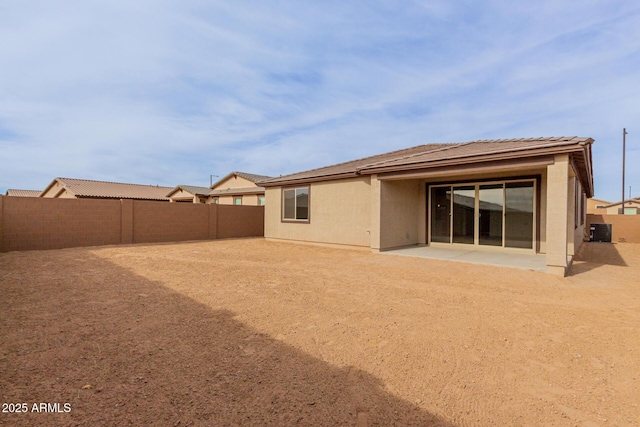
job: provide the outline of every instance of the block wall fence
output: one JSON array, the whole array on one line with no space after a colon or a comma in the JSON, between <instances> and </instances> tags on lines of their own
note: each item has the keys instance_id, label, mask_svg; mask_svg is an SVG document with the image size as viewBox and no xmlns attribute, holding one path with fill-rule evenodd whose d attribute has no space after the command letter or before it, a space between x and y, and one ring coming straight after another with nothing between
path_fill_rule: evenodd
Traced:
<instances>
[{"instance_id":1,"label":"block wall fence","mask_svg":"<svg viewBox=\"0 0 640 427\"><path fill-rule=\"evenodd\" d=\"M588 214L587 217L587 234L590 230L589 226L593 223L603 223L612 224L612 243L640 243L640 215L606 215Z\"/></svg>"},{"instance_id":2,"label":"block wall fence","mask_svg":"<svg viewBox=\"0 0 640 427\"><path fill-rule=\"evenodd\" d=\"M264 236L264 206L246 206L155 202L151 201L91 199L59 199L0 196L0 252L67 248L72 247L140 243L166 242Z\"/></svg>"}]
</instances>

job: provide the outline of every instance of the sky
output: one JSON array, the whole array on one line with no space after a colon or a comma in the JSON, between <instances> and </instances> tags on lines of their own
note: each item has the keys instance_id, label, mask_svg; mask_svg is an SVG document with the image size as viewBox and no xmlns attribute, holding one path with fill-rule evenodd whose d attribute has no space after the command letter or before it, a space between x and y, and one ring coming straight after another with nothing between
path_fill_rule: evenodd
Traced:
<instances>
[{"instance_id":1,"label":"sky","mask_svg":"<svg viewBox=\"0 0 640 427\"><path fill-rule=\"evenodd\" d=\"M621 199L622 130L626 127L626 196L640 197L640 3L629 1L426 1L288 1L144 0L76 1L0 0L0 195L9 188L42 190L56 177L64 177L171 186L182 184L205 186L232 171L277 176L427 143L556 136L593 137L595 197L613 202Z\"/></svg>"}]
</instances>

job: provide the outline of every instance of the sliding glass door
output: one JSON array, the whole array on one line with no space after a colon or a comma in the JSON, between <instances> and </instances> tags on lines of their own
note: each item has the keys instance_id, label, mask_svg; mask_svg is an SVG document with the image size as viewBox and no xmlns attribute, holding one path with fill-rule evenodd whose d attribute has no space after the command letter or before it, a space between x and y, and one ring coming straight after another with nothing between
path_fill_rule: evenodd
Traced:
<instances>
[{"instance_id":1,"label":"sliding glass door","mask_svg":"<svg viewBox=\"0 0 640 427\"><path fill-rule=\"evenodd\" d=\"M475 234L475 186L464 186L462 187L453 187L453 243L474 244Z\"/></svg>"},{"instance_id":2,"label":"sliding glass door","mask_svg":"<svg viewBox=\"0 0 640 427\"><path fill-rule=\"evenodd\" d=\"M534 208L534 190L532 182L518 182L514 183L506 183L505 190L505 246L516 248L532 248L533 234Z\"/></svg>"},{"instance_id":3,"label":"sliding glass door","mask_svg":"<svg viewBox=\"0 0 640 427\"><path fill-rule=\"evenodd\" d=\"M535 186L533 180L523 180L457 185L446 185L430 186L430 242L500 247L532 249L535 235Z\"/></svg>"},{"instance_id":4,"label":"sliding glass door","mask_svg":"<svg viewBox=\"0 0 640 427\"><path fill-rule=\"evenodd\" d=\"M503 201L504 195L503 184L492 184L488 185L479 185L479 244L490 246L502 246L503 228Z\"/></svg>"},{"instance_id":5,"label":"sliding glass door","mask_svg":"<svg viewBox=\"0 0 640 427\"><path fill-rule=\"evenodd\" d=\"M435 242L450 243L450 234L451 220L450 216L451 208L451 187L433 187L431 191L431 241Z\"/></svg>"}]
</instances>

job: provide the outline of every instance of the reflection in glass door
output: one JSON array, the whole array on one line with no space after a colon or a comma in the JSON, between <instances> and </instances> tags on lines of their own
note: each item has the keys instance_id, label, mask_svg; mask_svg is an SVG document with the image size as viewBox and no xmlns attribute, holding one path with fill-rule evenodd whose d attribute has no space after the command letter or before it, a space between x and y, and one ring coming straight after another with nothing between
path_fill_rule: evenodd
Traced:
<instances>
[{"instance_id":1,"label":"reflection in glass door","mask_svg":"<svg viewBox=\"0 0 640 427\"><path fill-rule=\"evenodd\" d=\"M479 190L479 245L502 246L503 210L503 201L504 197L503 188L503 184L493 184L489 185L480 185Z\"/></svg>"},{"instance_id":2,"label":"reflection in glass door","mask_svg":"<svg viewBox=\"0 0 640 427\"><path fill-rule=\"evenodd\" d=\"M517 182L513 183L506 183L505 188L505 247L533 249L533 232L534 210L534 188L532 182Z\"/></svg>"},{"instance_id":3,"label":"reflection in glass door","mask_svg":"<svg viewBox=\"0 0 640 427\"><path fill-rule=\"evenodd\" d=\"M463 187L454 187L453 190L453 243L474 244L475 228L475 186L465 186Z\"/></svg>"},{"instance_id":4,"label":"reflection in glass door","mask_svg":"<svg viewBox=\"0 0 640 427\"><path fill-rule=\"evenodd\" d=\"M451 197L451 191L450 187L432 187L431 192L431 242L437 242L450 243L450 219Z\"/></svg>"}]
</instances>

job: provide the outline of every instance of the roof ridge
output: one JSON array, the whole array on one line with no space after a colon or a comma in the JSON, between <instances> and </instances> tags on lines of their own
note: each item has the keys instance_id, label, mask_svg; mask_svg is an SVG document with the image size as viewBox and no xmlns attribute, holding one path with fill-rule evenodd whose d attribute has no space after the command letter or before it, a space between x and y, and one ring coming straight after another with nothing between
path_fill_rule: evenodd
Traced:
<instances>
[{"instance_id":1,"label":"roof ridge","mask_svg":"<svg viewBox=\"0 0 640 427\"><path fill-rule=\"evenodd\" d=\"M393 159L393 161L397 161L403 159L407 159L425 154L426 153L433 153L450 149L456 147L462 146L468 143L432 143L430 144L423 144L422 146L431 145L435 145L440 146L429 151L423 151L416 153L411 154L406 156ZM383 163L390 161L388 160L381 160L381 161L365 165L361 167L357 168L357 170L361 170L370 167ZM421 146L412 147L412 148L416 148ZM393 154L391 153L384 153L387 154Z\"/></svg>"},{"instance_id":2,"label":"roof ridge","mask_svg":"<svg viewBox=\"0 0 640 427\"><path fill-rule=\"evenodd\" d=\"M110 181L96 180L87 179L73 178L58 177L57 180L70 180L77 181L92 182L110 184L128 185L137 186L154 187L158 187L175 188L173 187L163 186L151 184L143 184L127 183Z\"/></svg>"},{"instance_id":3,"label":"roof ridge","mask_svg":"<svg viewBox=\"0 0 640 427\"><path fill-rule=\"evenodd\" d=\"M446 149L457 148L479 143L504 143L518 141L545 141L545 143L540 144L535 148L544 148L552 146L559 145L563 142L568 142L580 137L575 136L567 137L563 136L561 137L544 137L522 138L492 139L470 141L465 143L453 144L446 147ZM517 148L511 147L509 148L495 149L487 153L483 153L482 155L491 154L499 154L504 152L519 151L524 151L530 149L529 147L519 147ZM450 158L457 158L472 157L475 155L461 154L454 156ZM390 163L396 162L401 159L386 160L388 161L379 162L379 164ZM402 159L408 159L411 157L417 157L426 153L416 153L412 156L408 156ZM363 170L372 167L371 164L360 168L359 170ZM439 150L435 150L427 153L433 153Z\"/></svg>"},{"instance_id":4,"label":"roof ridge","mask_svg":"<svg viewBox=\"0 0 640 427\"><path fill-rule=\"evenodd\" d=\"M412 150L421 147L432 145L437 145L454 144L456 143L429 143L425 144L421 144L416 146L405 148L383 153L359 158L320 167L307 170L303 171L306 173L315 171L334 167L339 166L350 163L354 163L376 157L391 155L399 152ZM295 173L284 175L277 177L271 177L270 179L261 181L262 182L267 182L271 180L275 180L280 179L289 175L294 175L300 172L295 172ZM357 170L361 168L357 168Z\"/></svg>"}]
</instances>

